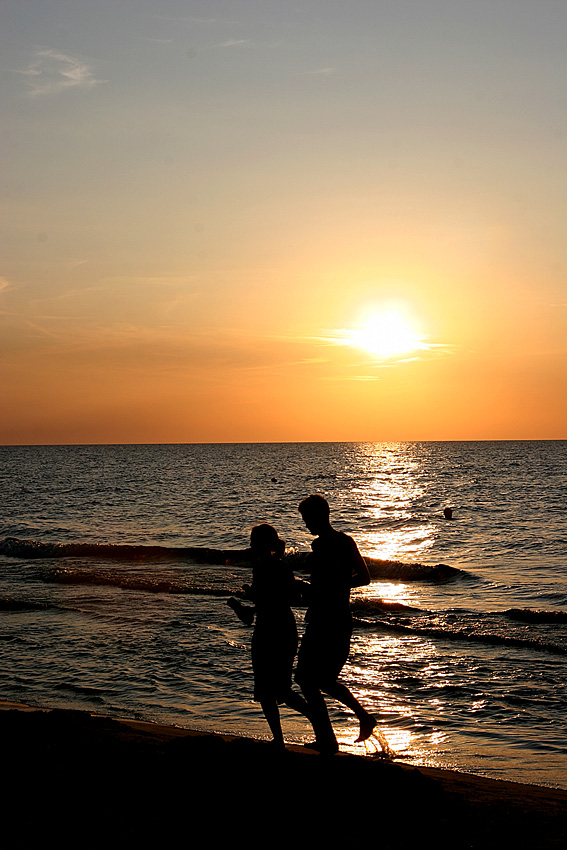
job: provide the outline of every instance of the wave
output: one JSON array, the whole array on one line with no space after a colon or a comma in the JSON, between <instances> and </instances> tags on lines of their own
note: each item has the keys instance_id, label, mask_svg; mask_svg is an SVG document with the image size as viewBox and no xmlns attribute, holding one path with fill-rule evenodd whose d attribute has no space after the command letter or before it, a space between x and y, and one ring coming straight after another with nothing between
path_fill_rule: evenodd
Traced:
<instances>
[{"instance_id":1,"label":"wave","mask_svg":"<svg viewBox=\"0 0 567 850\"><path fill-rule=\"evenodd\" d=\"M537 637L527 638L510 634L504 634L486 631L472 631L466 628L452 628L444 626L433 626L414 624L406 621L392 620L385 620L371 621L355 617L356 626L362 628L397 633L425 636L441 640L480 643L495 646L503 646L541 651L559 655L567 655L567 646L560 645Z\"/></svg>"},{"instance_id":2,"label":"wave","mask_svg":"<svg viewBox=\"0 0 567 850\"><path fill-rule=\"evenodd\" d=\"M460 578L474 578L471 574L457 568L442 564L431 565L419 563L410 563L376 558L365 556L364 559L368 567L370 575L373 580L394 580L410 582L444 582ZM307 552L286 553L285 557L290 561L294 570L309 572L312 554Z\"/></svg>"},{"instance_id":3,"label":"wave","mask_svg":"<svg viewBox=\"0 0 567 850\"><path fill-rule=\"evenodd\" d=\"M423 621L432 616L437 618L439 614L400 603L381 599L355 599L352 603L354 621L359 628L423 636L443 640L480 643L496 646L504 646L549 652L554 654L567 655L567 646L562 646L536 636L527 638L521 635L507 634L486 630L485 616L494 616L477 614L480 618L472 628L470 623L433 625ZM133 591L170 594L201 595L221 598L241 594L232 587L222 585L210 586L192 584L182 578L161 579L157 576L137 576L105 570L68 569L58 568L49 572L45 577L47 581L65 584L105 585ZM525 619L532 613L539 615L538 623L556 622L555 615L559 615L559 622L565 622L564 612L529 612L526 608ZM503 612L505 618L510 612Z\"/></svg>"},{"instance_id":4,"label":"wave","mask_svg":"<svg viewBox=\"0 0 567 850\"><path fill-rule=\"evenodd\" d=\"M82 685L77 685L73 683L65 682L61 682L54 685L54 689L58 691L68 691L78 696L88 698L89 701L104 704L106 701L101 688Z\"/></svg>"},{"instance_id":5,"label":"wave","mask_svg":"<svg viewBox=\"0 0 567 850\"><path fill-rule=\"evenodd\" d=\"M460 577L472 577L467 572L444 564L430 565L418 563L409 563L371 558L366 557L365 560L368 566L370 574L373 579L391 579L407 581L422 581L443 582Z\"/></svg>"},{"instance_id":6,"label":"wave","mask_svg":"<svg viewBox=\"0 0 567 850\"><path fill-rule=\"evenodd\" d=\"M567 623L567 611L552 611L532 609L519 609L513 608L504 612L505 616L512 620L527 623L549 624L560 623Z\"/></svg>"},{"instance_id":7,"label":"wave","mask_svg":"<svg viewBox=\"0 0 567 850\"><path fill-rule=\"evenodd\" d=\"M438 614L432 615L429 611L395 601L373 598L355 599L351 602L351 610L356 614L365 616L372 615L380 615L413 614L425 616L429 615L438 616ZM505 617L520 623L535 624L560 624L567 623L567 611L541 610L528 608L524 609L513 608L502 612L493 612L486 614L477 613L476 617Z\"/></svg>"},{"instance_id":8,"label":"wave","mask_svg":"<svg viewBox=\"0 0 567 850\"><path fill-rule=\"evenodd\" d=\"M32 540L21 540L12 536L0 540L0 555L13 558L46 559L74 557L131 562L178 560L212 565L251 564L251 553L249 549L218 549L206 547L176 547L90 543L48 543ZM430 565L418 563L410 563L366 557L366 561L371 577L376 580L385 579L391 580L444 582L459 577L471 577L466 572L444 564ZM294 570L309 572L312 554L308 552L288 552L285 556Z\"/></svg>"},{"instance_id":9,"label":"wave","mask_svg":"<svg viewBox=\"0 0 567 850\"><path fill-rule=\"evenodd\" d=\"M35 611L42 610L46 610L53 607L48 603L42 602L33 602L9 597L7 598L0 598L0 611L5 612Z\"/></svg>"},{"instance_id":10,"label":"wave","mask_svg":"<svg viewBox=\"0 0 567 850\"><path fill-rule=\"evenodd\" d=\"M7 557L32 559L73 557L98 558L106 560L132 561L188 560L201 563L222 565L230 561L250 562L250 550L223 550L205 547L176 547L89 543L49 543L8 537L0 540L0 554Z\"/></svg>"},{"instance_id":11,"label":"wave","mask_svg":"<svg viewBox=\"0 0 567 850\"><path fill-rule=\"evenodd\" d=\"M399 602L380 599L367 599L355 599L351 601L351 611L356 615L395 614L403 614L422 613L421 609L409 606Z\"/></svg>"},{"instance_id":12,"label":"wave","mask_svg":"<svg viewBox=\"0 0 567 850\"><path fill-rule=\"evenodd\" d=\"M82 569L78 570L58 568L47 573L43 580L58 584L79 585L110 586L123 589L154 593L219 596L231 596L234 592L233 588L218 586L214 587L203 585L190 584L182 579L177 580L172 578L166 579L155 576L134 576L108 570L92 570Z\"/></svg>"}]
</instances>

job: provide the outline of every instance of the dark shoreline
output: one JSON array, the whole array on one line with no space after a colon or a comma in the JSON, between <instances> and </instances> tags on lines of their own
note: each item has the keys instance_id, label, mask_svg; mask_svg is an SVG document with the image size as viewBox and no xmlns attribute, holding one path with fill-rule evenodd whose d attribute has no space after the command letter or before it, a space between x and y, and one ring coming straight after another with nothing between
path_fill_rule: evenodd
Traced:
<instances>
[{"instance_id":1,"label":"dark shoreline","mask_svg":"<svg viewBox=\"0 0 567 850\"><path fill-rule=\"evenodd\" d=\"M268 743L237 737L195 732L175 727L95 716L75 710L36 710L4 703L0 715L4 744L3 773L7 780L2 829L8 848L36 848L54 840L59 847L146 847L221 840L244 845L284 840L300 845L325 840L404 849L414 842L440 848L565 848L567 840L567 791L490 779L433 768L417 768L345 754L326 758L297 746L289 746L284 753L275 753Z\"/></svg>"}]
</instances>

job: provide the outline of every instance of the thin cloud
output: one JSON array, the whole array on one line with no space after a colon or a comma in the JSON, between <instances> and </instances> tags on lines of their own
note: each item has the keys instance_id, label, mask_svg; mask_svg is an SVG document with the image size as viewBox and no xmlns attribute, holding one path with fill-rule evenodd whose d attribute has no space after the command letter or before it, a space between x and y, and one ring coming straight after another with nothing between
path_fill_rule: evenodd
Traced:
<instances>
[{"instance_id":1,"label":"thin cloud","mask_svg":"<svg viewBox=\"0 0 567 850\"><path fill-rule=\"evenodd\" d=\"M138 39L143 42L147 42L152 43L163 45L168 45L173 44L173 38L163 38L144 36L139 36Z\"/></svg>"},{"instance_id":2,"label":"thin cloud","mask_svg":"<svg viewBox=\"0 0 567 850\"><path fill-rule=\"evenodd\" d=\"M323 379L329 382L348 382L352 381L359 382L374 382L381 381L384 379L377 375L330 375Z\"/></svg>"},{"instance_id":3,"label":"thin cloud","mask_svg":"<svg viewBox=\"0 0 567 850\"><path fill-rule=\"evenodd\" d=\"M425 360L432 356L448 355L453 353L454 347L451 343L433 343L422 337L416 337L414 341L409 343L407 350L393 350L389 353L366 349L367 358L377 363L381 362L388 364L403 362L409 362L413 360ZM314 336L307 338L314 342L326 346L341 346L358 350L365 350L365 346L352 337L352 329L330 329L322 332L322 336ZM418 354L413 352L422 352Z\"/></svg>"},{"instance_id":4,"label":"thin cloud","mask_svg":"<svg viewBox=\"0 0 567 850\"><path fill-rule=\"evenodd\" d=\"M324 68L317 69L310 71L306 72L305 71L306 75L317 75L326 76L331 75L336 72L336 67L322 67Z\"/></svg>"},{"instance_id":5,"label":"thin cloud","mask_svg":"<svg viewBox=\"0 0 567 850\"><path fill-rule=\"evenodd\" d=\"M0 276L0 302L3 298L4 294L10 290L17 288L17 285L8 280L4 277ZM13 311L5 310L0 307L0 316L4 316L17 315Z\"/></svg>"},{"instance_id":6,"label":"thin cloud","mask_svg":"<svg viewBox=\"0 0 567 850\"><path fill-rule=\"evenodd\" d=\"M220 48L239 47L246 46L250 44L249 40L239 39L230 39L216 45L216 47Z\"/></svg>"},{"instance_id":7,"label":"thin cloud","mask_svg":"<svg viewBox=\"0 0 567 850\"><path fill-rule=\"evenodd\" d=\"M88 90L107 81L95 78L91 67L80 59L52 50L38 51L27 69L19 72L27 79L30 96L34 97L55 95L70 89Z\"/></svg>"},{"instance_id":8,"label":"thin cloud","mask_svg":"<svg viewBox=\"0 0 567 850\"><path fill-rule=\"evenodd\" d=\"M234 25L236 22L232 20L214 17L201 17L190 15L181 14L179 15L156 12L151 15L152 19L157 19L176 23L174 24L185 23L195 24L216 25L223 25L230 24Z\"/></svg>"}]
</instances>

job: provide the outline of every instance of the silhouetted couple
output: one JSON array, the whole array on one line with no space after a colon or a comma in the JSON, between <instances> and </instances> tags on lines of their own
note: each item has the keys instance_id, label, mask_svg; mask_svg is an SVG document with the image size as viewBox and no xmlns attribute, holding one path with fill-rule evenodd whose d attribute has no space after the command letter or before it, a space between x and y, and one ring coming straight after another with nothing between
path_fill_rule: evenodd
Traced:
<instances>
[{"instance_id":1,"label":"silhouetted couple","mask_svg":"<svg viewBox=\"0 0 567 850\"><path fill-rule=\"evenodd\" d=\"M252 586L244 586L255 606L253 610L234 599L228 601L242 620L251 624L255 612L256 623L252 641L252 659L254 675L254 699L260 702L277 746L284 747L278 704L284 703L303 714L311 721L315 734L314 748L325 754L338 753L338 743L330 721L323 693L341 702L354 712L360 723L359 742L369 738L377 722L338 678L349 654L352 623L349 602L351 588L368 584L370 580L368 569L352 538L331 528L328 502L322 496L312 495L299 504L299 510L309 531L317 537L312 544L313 552L310 583L295 580L292 571L282 558L286 546L272 526L265 524L255 527L251 535L251 548L254 561ZM306 626L298 653L298 633L291 606L301 599L307 603ZM298 658L295 678L304 697L292 690L292 670L296 652Z\"/></svg>"}]
</instances>

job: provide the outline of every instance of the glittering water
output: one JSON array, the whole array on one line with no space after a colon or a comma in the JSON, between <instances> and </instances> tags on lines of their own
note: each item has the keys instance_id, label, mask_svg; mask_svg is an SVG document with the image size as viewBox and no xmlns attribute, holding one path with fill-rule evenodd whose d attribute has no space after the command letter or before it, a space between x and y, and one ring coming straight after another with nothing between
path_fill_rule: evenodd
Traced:
<instances>
[{"instance_id":1,"label":"glittering water","mask_svg":"<svg viewBox=\"0 0 567 850\"><path fill-rule=\"evenodd\" d=\"M357 624L344 679L377 716L390 746L405 761L451 767L497 777L567 787L567 595L566 442L315 444L40 447L0 447L2 510L0 517L0 697L50 706L67 706L206 729L268 737L266 723L251 697L250 632L224 603L249 577L249 566L233 551L246 548L251 525L270 521L287 540L289 557L298 569L311 541L296 506L307 493L320 492L330 500L334 525L352 534L369 562L374 582L352 594ZM357 751L354 719L343 707L334 706L331 713L343 748ZM284 730L289 741L311 738L305 719L284 710ZM453 508L453 520L444 520L443 508ZM454 569L425 569L442 563ZM296 611L301 631L303 611Z\"/></svg>"}]
</instances>

